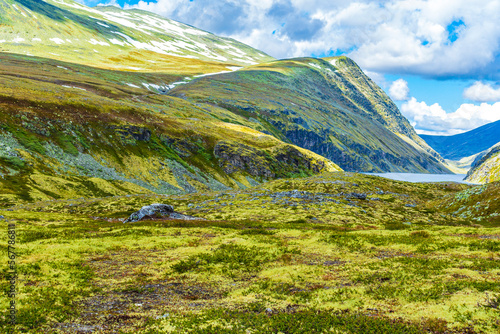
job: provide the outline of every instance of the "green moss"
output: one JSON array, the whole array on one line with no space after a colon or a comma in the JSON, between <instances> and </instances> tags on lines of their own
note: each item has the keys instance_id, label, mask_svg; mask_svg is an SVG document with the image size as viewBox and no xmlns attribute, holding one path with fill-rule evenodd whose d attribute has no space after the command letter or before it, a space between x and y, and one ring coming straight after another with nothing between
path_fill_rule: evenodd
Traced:
<instances>
[{"instance_id":1,"label":"green moss","mask_svg":"<svg viewBox=\"0 0 500 334\"><path fill-rule=\"evenodd\" d=\"M73 142L75 139L70 137L67 135L63 133L58 133L56 136L56 140L59 145L63 150L65 152L70 154L74 156L78 156L79 152L77 148L74 146Z\"/></svg>"},{"instance_id":2,"label":"green moss","mask_svg":"<svg viewBox=\"0 0 500 334\"><path fill-rule=\"evenodd\" d=\"M12 168L16 170L22 169L25 165L25 162L19 158L17 157L0 157L0 161L8 165Z\"/></svg>"},{"instance_id":3,"label":"green moss","mask_svg":"<svg viewBox=\"0 0 500 334\"><path fill-rule=\"evenodd\" d=\"M45 148L34 133L27 132L20 128L14 128L9 126L9 130L18 141L22 145L29 150L44 155L46 152Z\"/></svg>"}]
</instances>

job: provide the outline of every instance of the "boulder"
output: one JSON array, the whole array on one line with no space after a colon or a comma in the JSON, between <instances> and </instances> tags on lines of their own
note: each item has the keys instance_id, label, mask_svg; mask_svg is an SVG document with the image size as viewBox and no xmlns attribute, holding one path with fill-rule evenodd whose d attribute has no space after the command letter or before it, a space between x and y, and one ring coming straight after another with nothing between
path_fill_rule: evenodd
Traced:
<instances>
[{"instance_id":1,"label":"boulder","mask_svg":"<svg viewBox=\"0 0 500 334\"><path fill-rule=\"evenodd\" d=\"M141 220L148 219L171 219L194 220L201 220L201 218L190 216L175 212L173 206L165 204L157 203L142 207L140 210L132 214L126 219L122 222L125 223L136 222Z\"/></svg>"}]
</instances>

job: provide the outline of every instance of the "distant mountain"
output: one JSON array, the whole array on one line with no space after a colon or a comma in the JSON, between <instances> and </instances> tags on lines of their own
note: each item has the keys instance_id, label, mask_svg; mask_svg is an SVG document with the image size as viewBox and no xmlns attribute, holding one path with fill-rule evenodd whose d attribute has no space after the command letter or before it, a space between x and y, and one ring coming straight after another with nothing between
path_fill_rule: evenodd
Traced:
<instances>
[{"instance_id":1,"label":"distant mountain","mask_svg":"<svg viewBox=\"0 0 500 334\"><path fill-rule=\"evenodd\" d=\"M211 66L222 64L236 66L244 66L274 59L262 52L229 38L219 37L208 32L141 10L125 10L112 6L103 7L99 6L91 8L71 0L0 0L0 51L44 57L105 68L121 70L143 71L172 71L198 73L217 72Z\"/></svg>"},{"instance_id":2,"label":"distant mountain","mask_svg":"<svg viewBox=\"0 0 500 334\"><path fill-rule=\"evenodd\" d=\"M472 167L467 174L466 181L477 183L488 183L496 181L500 181L500 142L498 144L492 147L488 150L485 153L479 160L475 161Z\"/></svg>"},{"instance_id":3,"label":"distant mountain","mask_svg":"<svg viewBox=\"0 0 500 334\"><path fill-rule=\"evenodd\" d=\"M252 122L246 126L271 134L280 139L308 149L332 160L345 170L371 172L429 172L440 173L449 172L440 156L421 139L388 96L350 59L345 57L320 59L303 58L275 61L249 67L230 73L196 79L187 84L176 86L168 95L180 97L207 109L224 109L228 114L226 122L235 122L242 117Z\"/></svg>"},{"instance_id":4,"label":"distant mountain","mask_svg":"<svg viewBox=\"0 0 500 334\"><path fill-rule=\"evenodd\" d=\"M500 141L500 121L496 121L464 133L450 136L419 135L424 140L445 159L457 160L474 155L487 150Z\"/></svg>"}]
</instances>

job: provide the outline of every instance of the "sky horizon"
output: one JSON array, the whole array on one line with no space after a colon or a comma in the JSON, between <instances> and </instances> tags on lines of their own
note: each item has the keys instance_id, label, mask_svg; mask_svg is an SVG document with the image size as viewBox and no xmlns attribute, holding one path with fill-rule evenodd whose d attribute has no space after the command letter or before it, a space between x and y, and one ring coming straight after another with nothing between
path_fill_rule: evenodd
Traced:
<instances>
[{"instance_id":1,"label":"sky horizon","mask_svg":"<svg viewBox=\"0 0 500 334\"><path fill-rule=\"evenodd\" d=\"M113 5L126 9L135 8L146 10L208 31L217 35L233 38L265 52L278 59L305 56L320 57L345 55L356 61L365 72L386 91L419 134L451 135L464 132L500 119L500 19L500 0L480 0L472 2L461 0L365 0L351 1L329 0L180 0L76 0L88 6Z\"/></svg>"}]
</instances>

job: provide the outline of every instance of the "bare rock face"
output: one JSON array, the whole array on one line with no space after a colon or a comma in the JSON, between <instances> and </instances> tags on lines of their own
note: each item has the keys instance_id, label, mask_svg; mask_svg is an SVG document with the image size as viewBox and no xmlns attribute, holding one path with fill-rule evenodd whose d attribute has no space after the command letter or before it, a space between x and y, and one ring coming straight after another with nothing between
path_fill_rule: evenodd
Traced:
<instances>
[{"instance_id":1,"label":"bare rock face","mask_svg":"<svg viewBox=\"0 0 500 334\"><path fill-rule=\"evenodd\" d=\"M306 173L318 173L326 169L325 162L307 156L292 146L285 146L273 149L268 151L264 150L258 150L244 144L227 141L219 141L214 148L214 155L219 159L219 165L228 175L238 171L244 171L253 176L268 179L279 177L289 177L293 174Z\"/></svg>"},{"instance_id":2,"label":"bare rock face","mask_svg":"<svg viewBox=\"0 0 500 334\"><path fill-rule=\"evenodd\" d=\"M165 204L157 203L142 207L140 210L130 215L130 217L124 220L123 223L129 223L147 219L171 219L194 220L202 220L202 218L186 215L179 213L175 212L173 206Z\"/></svg>"},{"instance_id":3,"label":"bare rock face","mask_svg":"<svg viewBox=\"0 0 500 334\"><path fill-rule=\"evenodd\" d=\"M249 146L242 144L238 144L221 141L214 147L214 154L219 160L220 167L222 167L225 173L230 174L240 170L248 172L250 175L259 177L270 178L274 178L276 175L270 168L272 158L266 155L262 152Z\"/></svg>"}]
</instances>

